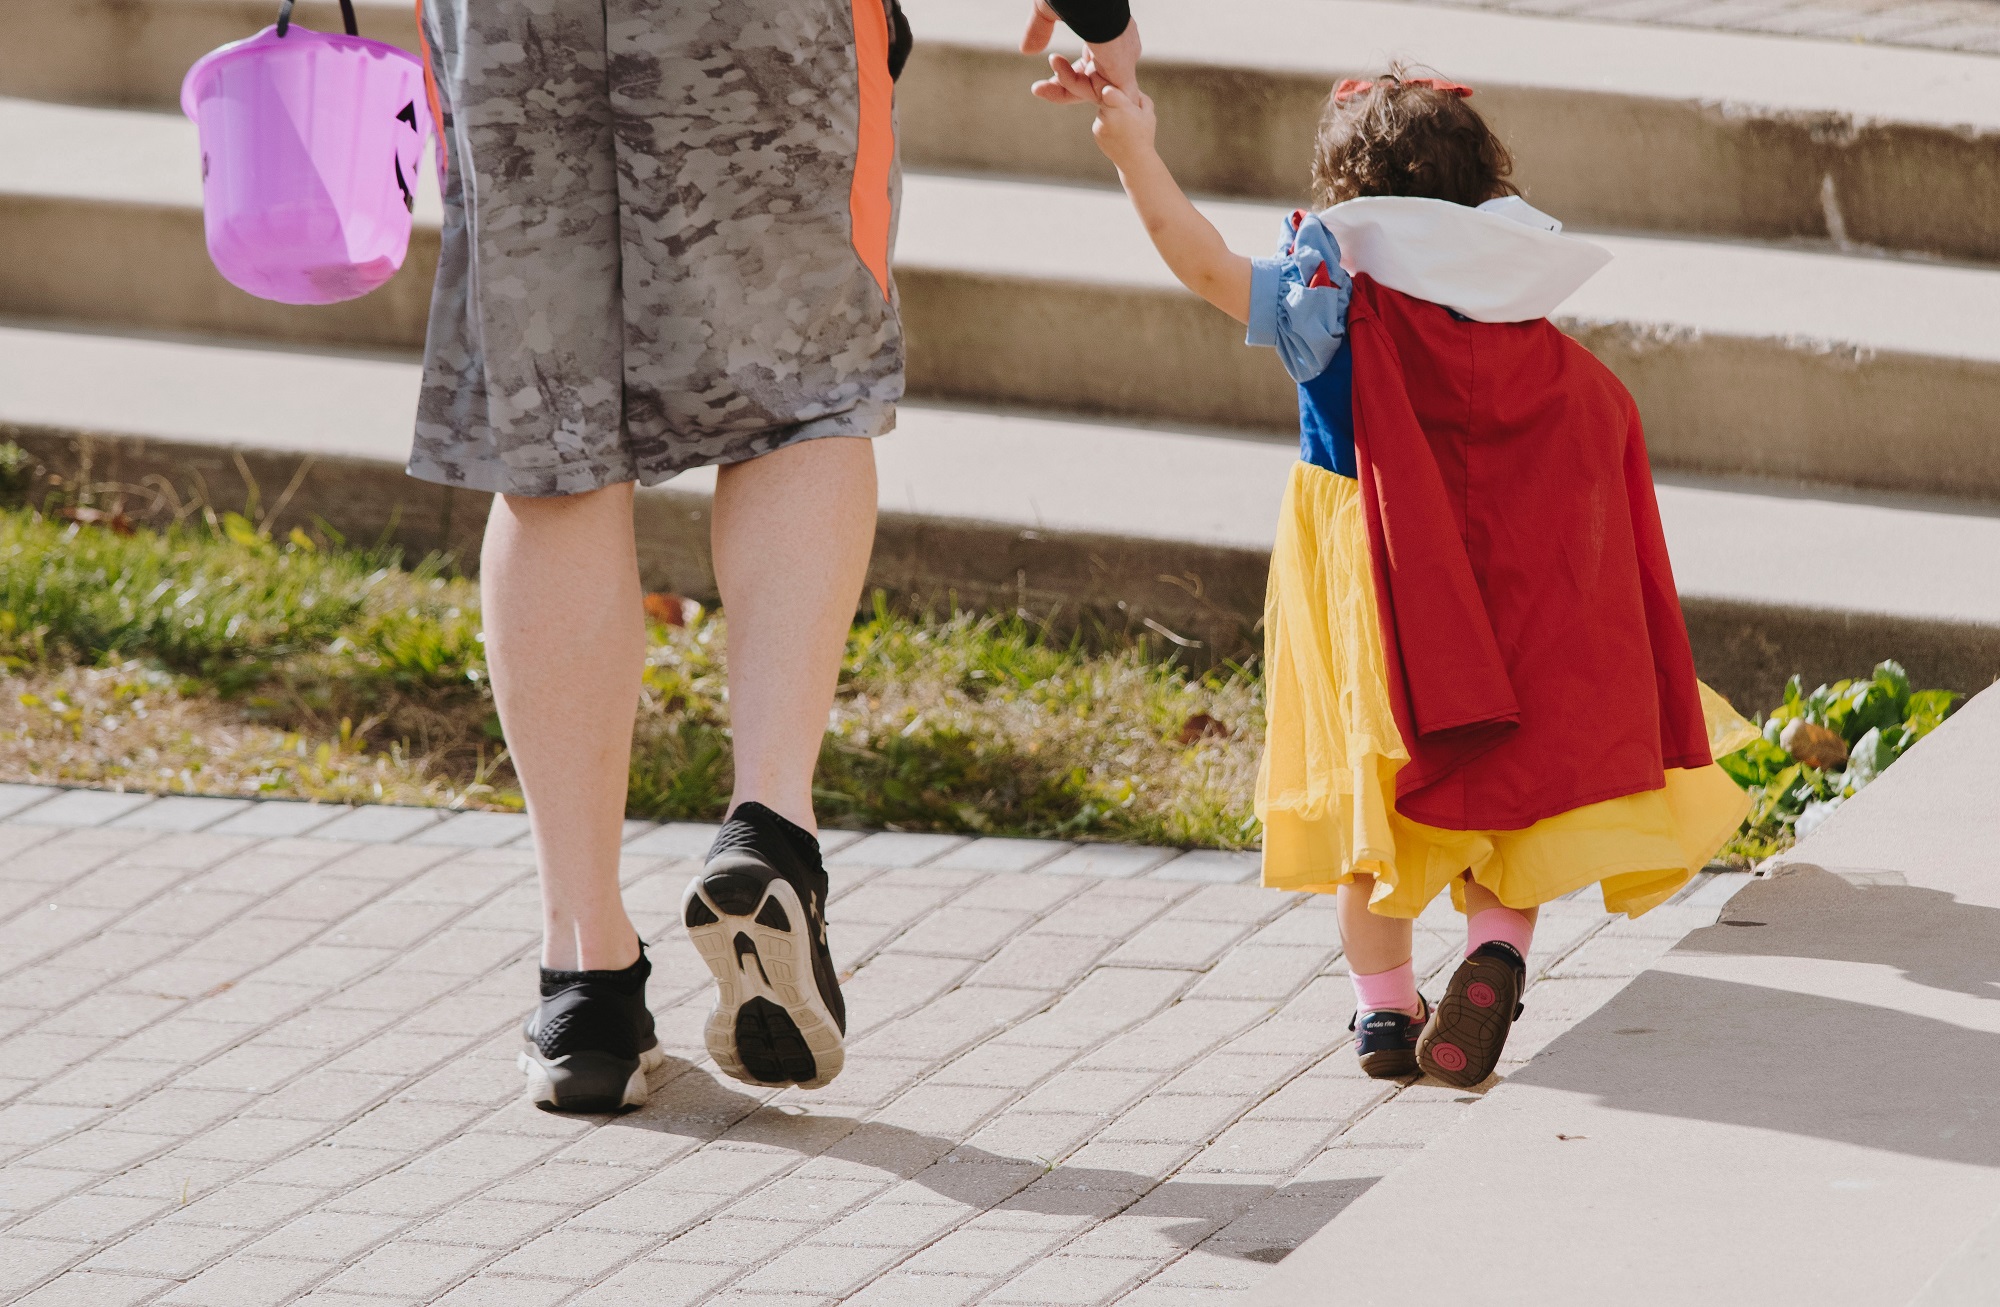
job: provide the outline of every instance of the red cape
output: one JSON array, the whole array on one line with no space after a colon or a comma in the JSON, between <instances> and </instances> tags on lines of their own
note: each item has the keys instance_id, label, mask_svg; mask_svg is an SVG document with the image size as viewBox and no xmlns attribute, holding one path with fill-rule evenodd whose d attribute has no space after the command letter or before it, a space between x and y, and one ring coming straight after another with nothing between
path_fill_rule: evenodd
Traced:
<instances>
[{"instance_id":1,"label":"red cape","mask_svg":"<svg viewBox=\"0 0 2000 1307\"><path fill-rule=\"evenodd\" d=\"M1354 431L1392 702L1411 762L1398 774L1398 811L1417 821L1447 829L1515 829L1588 804L1663 787L1665 768L1695 768L1711 762L1691 652L1669 562L1636 404L1608 369L1546 320L1516 323L1461 322L1439 306L1391 290L1357 275L1347 325L1354 370Z\"/></svg>"}]
</instances>

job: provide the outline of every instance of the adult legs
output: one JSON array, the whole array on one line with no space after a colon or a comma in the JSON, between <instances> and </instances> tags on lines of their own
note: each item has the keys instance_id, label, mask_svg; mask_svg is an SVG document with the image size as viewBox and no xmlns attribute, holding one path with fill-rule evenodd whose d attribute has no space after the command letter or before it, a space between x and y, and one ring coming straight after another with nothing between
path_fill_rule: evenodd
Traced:
<instances>
[{"instance_id":1,"label":"adult legs","mask_svg":"<svg viewBox=\"0 0 2000 1307\"><path fill-rule=\"evenodd\" d=\"M713 560L728 630L728 677L736 781L731 806L756 800L808 831L817 831L810 786L836 689L840 660L866 575L875 527L877 494L873 442L863 438L830 437L805 441L719 470L712 523Z\"/></svg>"},{"instance_id":2,"label":"adult legs","mask_svg":"<svg viewBox=\"0 0 2000 1307\"><path fill-rule=\"evenodd\" d=\"M545 498L495 496L480 558L486 651L496 704L529 809L540 876L544 914L543 967L565 970L619 970L638 959L638 940L619 893L618 862L645 639L632 519L633 485L626 483L579 495Z\"/></svg>"},{"instance_id":3,"label":"adult legs","mask_svg":"<svg viewBox=\"0 0 2000 1307\"><path fill-rule=\"evenodd\" d=\"M632 522L632 485L624 484L585 494L546 498L495 496L482 553L481 578L488 660L498 712L529 804L544 904L544 967L615 971L637 959L637 936L617 889L618 855L645 642ZM845 635L859 598L873 536L876 494L872 444L863 438L811 440L719 471L713 526L715 564L730 630L729 673L737 778L733 804L755 799L809 830L815 829L810 782L833 697Z\"/></svg>"},{"instance_id":4,"label":"adult legs","mask_svg":"<svg viewBox=\"0 0 2000 1307\"><path fill-rule=\"evenodd\" d=\"M712 527L712 555L728 628L728 677L735 771L732 817L683 903L690 937L718 980L718 1001L705 1029L705 1043L720 1070L749 1084L819 1087L837 1076L844 1063L845 1006L824 924L828 875L807 833L816 834L811 781L833 701L842 651L865 575L875 516L876 491L872 444L864 438L826 437L802 442L719 471ZM766 955L793 960L775 974L764 969Z\"/></svg>"}]
</instances>

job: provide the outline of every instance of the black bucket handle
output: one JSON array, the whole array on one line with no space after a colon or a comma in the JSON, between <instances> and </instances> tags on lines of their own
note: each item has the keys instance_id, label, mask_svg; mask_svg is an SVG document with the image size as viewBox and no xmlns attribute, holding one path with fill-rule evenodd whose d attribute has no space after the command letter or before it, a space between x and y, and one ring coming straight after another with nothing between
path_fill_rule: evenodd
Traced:
<instances>
[{"instance_id":1,"label":"black bucket handle","mask_svg":"<svg viewBox=\"0 0 2000 1307\"><path fill-rule=\"evenodd\" d=\"M276 24L276 35L282 39L288 32L295 0L282 0ZM358 24L352 0L340 0L346 35L358 37Z\"/></svg>"}]
</instances>

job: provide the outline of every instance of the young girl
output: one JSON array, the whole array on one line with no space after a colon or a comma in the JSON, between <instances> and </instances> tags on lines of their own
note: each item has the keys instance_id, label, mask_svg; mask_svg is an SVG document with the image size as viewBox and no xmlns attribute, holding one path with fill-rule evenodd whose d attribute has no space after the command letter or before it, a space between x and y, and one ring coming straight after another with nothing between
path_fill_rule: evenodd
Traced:
<instances>
[{"instance_id":1,"label":"young girl","mask_svg":"<svg viewBox=\"0 0 2000 1307\"><path fill-rule=\"evenodd\" d=\"M1712 763L1711 746L1739 747L1747 726L1694 677L1633 401L1613 376L1545 317L1610 257L1517 197L1508 152L1469 103L1470 88L1395 72L1371 82L1342 82L1325 106L1311 171L1318 213L1291 215L1275 258L1238 256L1186 199L1155 151L1151 101L1104 87L1094 131L1160 253L1184 285L1248 326L1248 343L1275 347L1299 389L1302 449L1283 500L1266 606L1268 736L1258 790L1267 887L1332 893L1356 995L1357 1053L1370 1076L1429 1074L1453 1086L1474 1086L1492 1073L1517 1015L1538 905L1597 882L1607 910L1637 915L1666 900L1728 839L1747 811L1747 797ZM1417 992L1410 922L1447 885L1468 924L1464 959L1434 1011Z\"/></svg>"}]
</instances>

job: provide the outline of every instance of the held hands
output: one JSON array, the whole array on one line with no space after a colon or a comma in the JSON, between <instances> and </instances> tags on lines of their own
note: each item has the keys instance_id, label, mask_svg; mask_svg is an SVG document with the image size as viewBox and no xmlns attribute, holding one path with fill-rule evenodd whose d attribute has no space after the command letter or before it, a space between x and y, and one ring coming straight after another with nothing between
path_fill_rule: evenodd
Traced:
<instances>
[{"instance_id":1,"label":"held hands","mask_svg":"<svg viewBox=\"0 0 2000 1307\"><path fill-rule=\"evenodd\" d=\"M1038 97L1055 104L1101 103L1103 89L1114 85L1133 95L1137 93L1136 77L1141 48L1137 22L1130 22L1121 34L1110 41L1086 45L1085 57L1075 62L1059 54L1050 55L1051 77L1033 84L1030 91ZM1059 17L1043 0L1034 0L1030 21L1023 38L1022 48L1025 53L1037 53L1047 49Z\"/></svg>"},{"instance_id":2,"label":"held hands","mask_svg":"<svg viewBox=\"0 0 2000 1307\"><path fill-rule=\"evenodd\" d=\"M1156 114L1150 97L1135 89L1130 96L1113 84L1101 90L1097 116L1092 128L1093 136L1100 150L1123 172L1130 173L1139 162L1155 157Z\"/></svg>"},{"instance_id":3,"label":"held hands","mask_svg":"<svg viewBox=\"0 0 2000 1307\"><path fill-rule=\"evenodd\" d=\"M1052 77L1032 84L1032 93L1048 102L1060 104L1093 103L1099 109L1092 133L1103 153L1122 169L1153 153L1155 118L1152 101L1137 86L1136 75L1141 49L1137 23L1128 21L1124 31L1109 42L1087 44L1084 58L1074 62L1060 54L1049 55ZM1023 37L1022 50L1031 54L1045 50L1060 19L1047 0L1033 0L1030 22Z\"/></svg>"},{"instance_id":4,"label":"held hands","mask_svg":"<svg viewBox=\"0 0 2000 1307\"><path fill-rule=\"evenodd\" d=\"M1087 57L1075 64L1059 55L1051 56L1052 78L1035 84L1032 93L1051 103L1094 103L1098 109L1092 130L1097 146L1119 168L1120 178L1152 242L1179 281L1242 323L1249 320L1252 267L1250 260L1231 252L1216 229L1188 200L1155 150L1156 118L1153 102L1137 87L1136 70L1140 49L1136 23L1129 23L1124 32L1110 42L1089 45ZM1046 48L1058 17L1045 0L1037 0L1022 48L1031 54Z\"/></svg>"}]
</instances>

